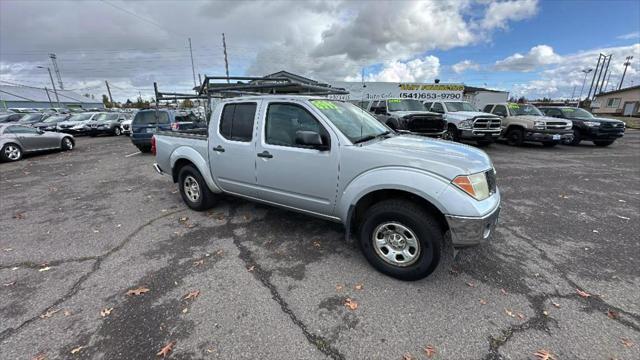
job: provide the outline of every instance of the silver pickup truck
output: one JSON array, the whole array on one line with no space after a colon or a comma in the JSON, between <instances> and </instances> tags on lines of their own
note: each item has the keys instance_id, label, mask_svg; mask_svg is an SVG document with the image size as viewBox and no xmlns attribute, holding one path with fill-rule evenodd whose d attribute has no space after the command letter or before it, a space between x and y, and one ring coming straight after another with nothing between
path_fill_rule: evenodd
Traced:
<instances>
[{"instance_id":1,"label":"silver pickup truck","mask_svg":"<svg viewBox=\"0 0 640 360\"><path fill-rule=\"evenodd\" d=\"M302 96L277 95L229 98L217 104L212 113L207 136L172 132L158 132L151 141L158 162L154 166L158 173L169 175L178 186L183 199L190 208L200 211L213 207L217 194L224 193L304 213L344 224L347 238L354 232L367 261L382 273L404 280L416 280L427 276L436 268L440 260L445 233L449 232L454 246L461 247L479 244L489 239L497 223L500 206L500 194L496 186L495 171L489 158L483 151L461 144L395 132L363 110L347 102Z\"/></svg>"}]
</instances>

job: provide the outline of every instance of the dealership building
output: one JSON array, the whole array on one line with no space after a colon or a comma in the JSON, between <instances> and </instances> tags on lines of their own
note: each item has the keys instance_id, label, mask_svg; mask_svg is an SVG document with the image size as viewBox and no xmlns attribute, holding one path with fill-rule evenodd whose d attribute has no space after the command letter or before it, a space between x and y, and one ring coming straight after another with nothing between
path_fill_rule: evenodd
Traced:
<instances>
[{"instance_id":1,"label":"dealership building","mask_svg":"<svg viewBox=\"0 0 640 360\"><path fill-rule=\"evenodd\" d=\"M592 103L593 113L598 114L605 114L625 116L640 116L640 85L637 85L621 89L601 93L595 96L595 99Z\"/></svg>"},{"instance_id":2,"label":"dealership building","mask_svg":"<svg viewBox=\"0 0 640 360\"><path fill-rule=\"evenodd\" d=\"M68 90L57 90L57 99L55 92L50 89L24 86L18 86L0 85L0 111L4 111L11 108L25 108L30 109L53 108L61 107L64 108L82 108L86 109L103 108L104 106L102 102L76 93Z\"/></svg>"}]
</instances>

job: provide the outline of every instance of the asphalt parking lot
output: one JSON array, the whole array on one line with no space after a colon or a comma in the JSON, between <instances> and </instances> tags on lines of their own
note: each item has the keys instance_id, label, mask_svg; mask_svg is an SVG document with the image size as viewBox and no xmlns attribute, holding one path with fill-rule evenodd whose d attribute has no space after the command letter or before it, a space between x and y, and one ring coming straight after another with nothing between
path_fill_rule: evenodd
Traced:
<instances>
[{"instance_id":1,"label":"asphalt parking lot","mask_svg":"<svg viewBox=\"0 0 640 360\"><path fill-rule=\"evenodd\" d=\"M27 157L18 163L0 163L0 359L62 358L155 359L165 345L173 344L170 358L271 359L380 359L425 358L440 359L527 359L546 349L558 359L637 359L640 352L640 131L629 130L624 138L608 148L597 148L588 143L575 147L542 148L534 145L516 149L499 143L487 149L495 164L504 202L500 225L492 242L460 251L454 259L448 259L431 277L417 282L401 282L374 272L354 245L345 243L341 226L238 199L223 198L210 212L198 213L188 210L169 178L157 175L152 168L153 156L137 154L127 137L79 138L75 151ZM348 298L357 308L345 307Z\"/></svg>"}]
</instances>

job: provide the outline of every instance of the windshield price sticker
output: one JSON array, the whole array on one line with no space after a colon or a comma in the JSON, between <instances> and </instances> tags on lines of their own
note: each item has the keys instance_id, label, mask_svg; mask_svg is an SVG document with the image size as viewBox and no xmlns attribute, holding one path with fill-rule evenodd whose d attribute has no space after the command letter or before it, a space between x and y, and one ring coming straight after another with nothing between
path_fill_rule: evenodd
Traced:
<instances>
[{"instance_id":1,"label":"windshield price sticker","mask_svg":"<svg viewBox=\"0 0 640 360\"><path fill-rule=\"evenodd\" d=\"M508 107L512 109L518 109L521 107L517 104L509 104Z\"/></svg>"},{"instance_id":2,"label":"windshield price sticker","mask_svg":"<svg viewBox=\"0 0 640 360\"><path fill-rule=\"evenodd\" d=\"M310 102L317 108L321 110L337 110L338 108L336 105L329 101L321 100L314 100Z\"/></svg>"}]
</instances>

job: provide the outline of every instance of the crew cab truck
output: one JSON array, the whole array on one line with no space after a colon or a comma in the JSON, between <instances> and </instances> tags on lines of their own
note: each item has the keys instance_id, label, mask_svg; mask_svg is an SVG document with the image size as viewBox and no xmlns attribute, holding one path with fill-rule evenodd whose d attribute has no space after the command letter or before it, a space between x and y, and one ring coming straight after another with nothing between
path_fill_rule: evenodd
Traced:
<instances>
[{"instance_id":1,"label":"crew cab truck","mask_svg":"<svg viewBox=\"0 0 640 360\"><path fill-rule=\"evenodd\" d=\"M563 141L571 141L573 137L572 125L571 121L544 116L542 112L534 106L529 104L509 103L498 103L496 104L487 104L483 110L485 112L500 116L502 120L502 138L506 138L508 145L521 146L525 141L534 142L539 142L545 147L552 147Z\"/></svg>"},{"instance_id":2,"label":"crew cab truck","mask_svg":"<svg viewBox=\"0 0 640 360\"><path fill-rule=\"evenodd\" d=\"M476 141L479 146L486 146L494 142L501 135L501 120L498 116L478 111L474 106L467 102L463 101L450 101L445 102L438 101L425 103L425 106L432 112L443 114L444 118L447 123L447 131L442 138L453 141L468 140Z\"/></svg>"},{"instance_id":3,"label":"crew cab truck","mask_svg":"<svg viewBox=\"0 0 640 360\"><path fill-rule=\"evenodd\" d=\"M569 145L577 145L583 140L593 141L596 146L609 146L617 139L623 137L625 130L625 123L619 120L597 117L584 109L572 107L564 106L562 107L538 107L542 112L551 117L565 119L572 121L573 125L573 140L564 142Z\"/></svg>"},{"instance_id":4,"label":"crew cab truck","mask_svg":"<svg viewBox=\"0 0 640 360\"><path fill-rule=\"evenodd\" d=\"M449 230L454 246L461 247L487 242L494 232L500 209L500 194L495 182L495 171L489 158L483 151L463 145L410 134L395 133L364 110L348 102L303 96L277 95L264 95L226 99L217 104L210 118L208 135L185 134L173 132L157 132L152 140L152 152L156 153L156 172L170 176L178 186L182 199L191 209L202 211L213 206L219 194L229 194L345 224L347 238L354 232L366 258L379 271L402 280L415 280L430 275L440 261L444 236Z\"/></svg>"},{"instance_id":5,"label":"crew cab truck","mask_svg":"<svg viewBox=\"0 0 640 360\"><path fill-rule=\"evenodd\" d=\"M437 137L441 137L446 131L446 122L441 114L434 113L427 110L423 103L418 100L410 99L388 99L384 100L372 101L369 106L369 111L381 122L394 130L401 130L413 132L428 136Z\"/></svg>"}]
</instances>

